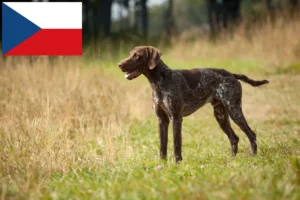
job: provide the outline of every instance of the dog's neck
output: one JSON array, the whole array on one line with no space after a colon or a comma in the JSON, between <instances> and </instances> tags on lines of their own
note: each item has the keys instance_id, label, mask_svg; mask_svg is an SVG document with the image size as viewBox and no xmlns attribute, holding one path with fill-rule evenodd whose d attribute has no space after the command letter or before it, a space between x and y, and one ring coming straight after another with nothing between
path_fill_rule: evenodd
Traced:
<instances>
[{"instance_id":1,"label":"dog's neck","mask_svg":"<svg viewBox=\"0 0 300 200\"><path fill-rule=\"evenodd\" d=\"M157 84L159 84L165 81L166 80L170 80L171 78L172 73L172 69L170 69L167 65L166 66L162 60L160 60L157 66L152 70L146 70L143 74L145 75L149 82L152 88L154 89L160 86Z\"/></svg>"}]
</instances>

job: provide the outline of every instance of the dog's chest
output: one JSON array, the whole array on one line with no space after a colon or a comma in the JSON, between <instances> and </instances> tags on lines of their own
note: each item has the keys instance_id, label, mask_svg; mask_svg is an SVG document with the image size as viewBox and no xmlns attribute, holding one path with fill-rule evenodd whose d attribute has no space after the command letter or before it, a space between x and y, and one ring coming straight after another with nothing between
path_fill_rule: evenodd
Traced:
<instances>
[{"instance_id":1,"label":"dog's chest","mask_svg":"<svg viewBox=\"0 0 300 200\"><path fill-rule=\"evenodd\" d=\"M176 100L176 95L170 91L166 91L163 93L159 91L153 91L152 96L152 100L154 105L155 104L165 111L169 116L172 113L174 113L174 103L179 100Z\"/></svg>"}]
</instances>

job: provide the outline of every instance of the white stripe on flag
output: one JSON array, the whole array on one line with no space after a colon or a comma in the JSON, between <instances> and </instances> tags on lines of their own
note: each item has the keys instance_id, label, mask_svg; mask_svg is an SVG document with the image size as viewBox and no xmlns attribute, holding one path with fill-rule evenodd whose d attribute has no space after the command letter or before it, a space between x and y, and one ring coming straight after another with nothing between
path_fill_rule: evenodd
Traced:
<instances>
[{"instance_id":1,"label":"white stripe on flag","mask_svg":"<svg viewBox=\"0 0 300 200\"><path fill-rule=\"evenodd\" d=\"M44 29L82 29L82 2L3 2L8 6L20 14L40 27Z\"/></svg>"}]
</instances>

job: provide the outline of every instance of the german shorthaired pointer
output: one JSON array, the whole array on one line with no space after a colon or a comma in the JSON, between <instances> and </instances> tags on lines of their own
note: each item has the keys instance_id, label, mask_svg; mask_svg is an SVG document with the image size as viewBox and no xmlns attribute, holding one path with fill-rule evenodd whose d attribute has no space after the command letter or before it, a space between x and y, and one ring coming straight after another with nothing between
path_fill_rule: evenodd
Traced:
<instances>
[{"instance_id":1,"label":"german shorthaired pointer","mask_svg":"<svg viewBox=\"0 0 300 200\"><path fill-rule=\"evenodd\" d=\"M144 74L150 83L152 90L153 109L154 109L158 119L160 146L160 157L165 160L167 156L168 130L168 126L171 119L173 126L174 148L175 159L176 163L182 160L182 138L181 134L182 126L182 118L191 114L207 103L211 103L213 107L215 117L221 128L228 137L231 144L232 152L233 157L237 153L239 139L231 127L229 117L235 122L248 137L251 145L252 154L257 154L256 135L249 126L243 114L241 104L242 92L242 88L239 80L243 81L255 87L269 83L268 80L257 81L253 80L242 74L234 74L222 69L202 68L187 70L173 70L166 66L160 58L162 54L160 50L150 46L138 46L131 51L129 57L120 62L118 65L125 74L126 79L131 80L138 77L139 75Z\"/></svg>"}]
</instances>

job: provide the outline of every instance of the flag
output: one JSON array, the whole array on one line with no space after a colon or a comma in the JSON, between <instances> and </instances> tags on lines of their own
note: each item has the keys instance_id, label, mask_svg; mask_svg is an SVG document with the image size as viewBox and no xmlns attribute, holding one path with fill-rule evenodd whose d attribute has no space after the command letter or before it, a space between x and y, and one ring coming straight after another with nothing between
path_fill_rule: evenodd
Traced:
<instances>
[{"instance_id":1,"label":"flag","mask_svg":"<svg viewBox=\"0 0 300 200\"><path fill-rule=\"evenodd\" d=\"M2 2L2 54L10 56L37 56L41 55L56 56L63 56L82 55L82 2Z\"/></svg>"}]
</instances>

